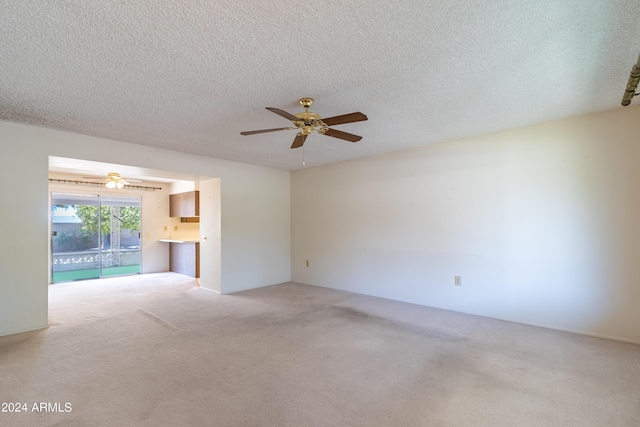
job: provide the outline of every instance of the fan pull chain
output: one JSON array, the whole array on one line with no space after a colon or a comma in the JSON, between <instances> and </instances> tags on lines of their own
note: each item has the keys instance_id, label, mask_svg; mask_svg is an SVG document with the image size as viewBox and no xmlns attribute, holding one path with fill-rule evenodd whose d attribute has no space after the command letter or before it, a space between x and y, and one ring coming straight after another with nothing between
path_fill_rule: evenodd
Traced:
<instances>
[{"instance_id":1,"label":"fan pull chain","mask_svg":"<svg viewBox=\"0 0 640 427\"><path fill-rule=\"evenodd\" d=\"M304 148L304 144L302 147L302 165L305 166Z\"/></svg>"}]
</instances>

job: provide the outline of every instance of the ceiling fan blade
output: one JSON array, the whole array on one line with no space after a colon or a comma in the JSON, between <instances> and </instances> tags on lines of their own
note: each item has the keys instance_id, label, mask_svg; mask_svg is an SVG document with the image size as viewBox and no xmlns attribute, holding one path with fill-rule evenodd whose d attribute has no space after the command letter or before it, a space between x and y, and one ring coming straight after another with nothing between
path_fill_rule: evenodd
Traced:
<instances>
[{"instance_id":1,"label":"ceiling fan blade","mask_svg":"<svg viewBox=\"0 0 640 427\"><path fill-rule=\"evenodd\" d=\"M345 140L352 142L356 142L361 140L363 136L360 136L345 132L333 129L328 129L324 132L324 136L325 135Z\"/></svg>"},{"instance_id":2,"label":"ceiling fan blade","mask_svg":"<svg viewBox=\"0 0 640 427\"><path fill-rule=\"evenodd\" d=\"M322 120L327 126L331 126L340 124L349 123L368 120L367 116L360 112L355 112L353 113L331 117L323 119Z\"/></svg>"},{"instance_id":3,"label":"ceiling fan blade","mask_svg":"<svg viewBox=\"0 0 640 427\"><path fill-rule=\"evenodd\" d=\"M304 143L308 135L306 135L298 134L294 140L293 143L291 147L292 149L301 147Z\"/></svg>"},{"instance_id":4,"label":"ceiling fan blade","mask_svg":"<svg viewBox=\"0 0 640 427\"><path fill-rule=\"evenodd\" d=\"M242 135L250 135L264 133L278 131L295 129L296 128L289 127L285 127L283 128L277 128L260 130L239 132Z\"/></svg>"},{"instance_id":5,"label":"ceiling fan blade","mask_svg":"<svg viewBox=\"0 0 640 427\"><path fill-rule=\"evenodd\" d=\"M101 176L103 177L97 176L84 176L81 178L88 180L105 181L109 181L114 180L108 176ZM130 182L144 182L144 180L140 179L126 178L118 177L114 179L118 180Z\"/></svg>"},{"instance_id":6,"label":"ceiling fan blade","mask_svg":"<svg viewBox=\"0 0 640 427\"><path fill-rule=\"evenodd\" d=\"M283 110L276 108L270 107L266 107L266 109L287 119L291 121L296 121L300 120L299 118Z\"/></svg>"}]
</instances>

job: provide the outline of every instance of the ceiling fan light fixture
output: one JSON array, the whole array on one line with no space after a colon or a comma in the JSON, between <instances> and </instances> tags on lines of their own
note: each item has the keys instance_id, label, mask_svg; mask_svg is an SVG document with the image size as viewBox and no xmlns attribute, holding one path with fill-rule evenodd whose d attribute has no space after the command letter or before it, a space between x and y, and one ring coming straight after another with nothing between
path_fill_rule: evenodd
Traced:
<instances>
[{"instance_id":1,"label":"ceiling fan light fixture","mask_svg":"<svg viewBox=\"0 0 640 427\"><path fill-rule=\"evenodd\" d=\"M107 176L107 181L105 184L106 187L110 189L120 189L124 188L125 185L129 184L126 180L121 177L118 173L109 173Z\"/></svg>"}]
</instances>

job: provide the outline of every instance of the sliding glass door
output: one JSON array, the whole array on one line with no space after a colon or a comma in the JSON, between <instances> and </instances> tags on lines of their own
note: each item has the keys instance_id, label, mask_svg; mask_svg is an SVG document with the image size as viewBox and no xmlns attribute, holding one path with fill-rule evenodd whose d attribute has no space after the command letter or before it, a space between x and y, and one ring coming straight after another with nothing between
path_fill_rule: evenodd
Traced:
<instances>
[{"instance_id":1,"label":"sliding glass door","mask_svg":"<svg viewBox=\"0 0 640 427\"><path fill-rule=\"evenodd\" d=\"M140 273L140 198L52 193L51 203L52 257L52 283Z\"/></svg>"},{"instance_id":2,"label":"sliding glass door","mask_svg":"<svg viewBox=\"0 0 640 427\"><path fill-rule=\"evenodd\" d=\"M100 220L97 214L99 206L99 195L76 195L52 193L51 204L52 274L52 282L100 278L100 235L99 230Z\"/></svg>"},{"instance_id":3,"label":"sliding glass door","mask_svg":"<svg viewBox=\"0 0 640 427\"><path fill-rule=\"evenodd\" d=\"M101 257L101 276L110 276L140 273L140 198L102 196L101 201L102 246Z\"/></svg>"}]
</instances>

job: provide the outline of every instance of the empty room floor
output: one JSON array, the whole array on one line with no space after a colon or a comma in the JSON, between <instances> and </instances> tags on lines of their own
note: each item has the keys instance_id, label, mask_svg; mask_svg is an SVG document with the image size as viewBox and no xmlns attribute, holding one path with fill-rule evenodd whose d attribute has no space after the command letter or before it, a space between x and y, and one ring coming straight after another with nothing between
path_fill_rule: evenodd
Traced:
<instances>
[{"instance_id":1,"label":"empty room floor","mask_svg":"<svg viewBox=\"0 0 640 427\"><path fill-rule=\"evenodd\" d=\"M0 412L0 425L43 425L90 426L107 425L326 426L640 426L640 346L584 336L294 283L288 283L222 296L197 288L194 278L172 273L163 273L50 285L50 328L0 338L0 402L26 403L26 412Z\"/></svg>"}]
</instances>

